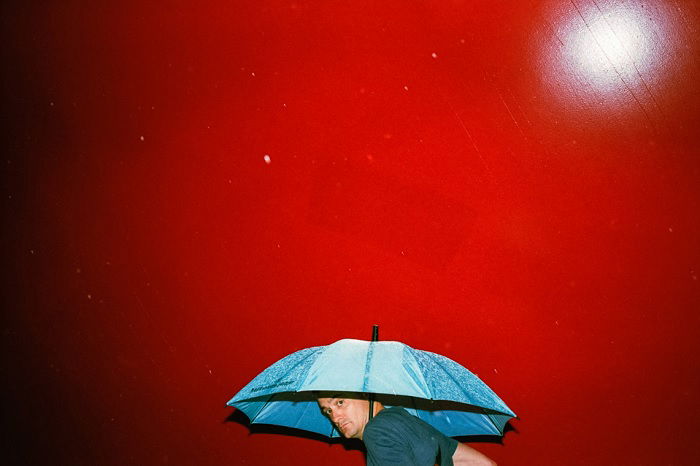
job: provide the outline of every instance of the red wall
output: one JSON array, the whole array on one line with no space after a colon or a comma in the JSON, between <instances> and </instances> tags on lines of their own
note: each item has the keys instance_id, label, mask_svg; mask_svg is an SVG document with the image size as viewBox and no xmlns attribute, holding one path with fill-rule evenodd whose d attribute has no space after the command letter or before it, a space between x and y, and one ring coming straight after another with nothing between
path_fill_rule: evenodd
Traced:
<instances>
[{"instance_id":1,"label":"red wall","mask_svg":"<svg viewBox=\"0 0 700 466\"><path fill-rule=\"evenodd\" d=\"M19 464L174 464L178 465L363 464L361 452L309 439L259 433L231 420L225 402L260 370L291 351L344 338L369 338L372 324L381 324L381 338L445 354L479 374L519 415L503 443L477 446L501 465L686 465L698 462L700 286L699 4L684 0L468 1L295 1L283 2L3 2L2 22L4 159L3 186L6 303L3 324L3 420L12 430L6 457Z\"/></svg>"}]
</instances>

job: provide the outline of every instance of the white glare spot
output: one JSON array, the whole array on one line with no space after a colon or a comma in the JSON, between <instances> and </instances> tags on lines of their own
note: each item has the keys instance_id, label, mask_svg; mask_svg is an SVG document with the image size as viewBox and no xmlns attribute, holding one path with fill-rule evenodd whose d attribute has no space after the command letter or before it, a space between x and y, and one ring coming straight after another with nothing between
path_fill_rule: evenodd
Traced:
<instances>
[{"instance_id":1,"label":"white glare spot","mask_svg":"<svg viewBox=\"0 0 700 466\"><path fill-rule=\"evenodd\" d=\"M558 35L562 44L561 54L553 64L555 74L562 75L562 65L587 79L597 91L616 92L625 86L634 86L643 79L653 79L664 57L662 49L665 43L665 20L663 15L656 15L652 18L644 8L635 5L616 2L601 9L596 6L582 7L580 11L572 10L572 14L564 23L557 25Z\"/></svg>"},{"instance_id":2,"label":"white glare spot","mask_svg":"<svg viewBox=\"0 0 700 466\"><path fill-rule=\"evenodd\" d=\"M433 59L436 59L437 57L437 53L433 52L431 55Z\"/></svg>"},{"instance_id":3,"label":"white glare spot","mask_svg":"<svg viewBox=\"0 0 700 466\"><path fill-rule=\"evenodd\" d=\"M140 136L140 141L144 141L145 140L144 136Z\"/></svg>"},{"instance_id":4,"label":"white glare spot","mask_svg":"<svg viewBox=\"0 0 700 466\"><path fill-rule=\"evenodd\" d=\"M265 163L269 165L271 163L271 159L269 155L267 154L265 154L263 158L265 162Z\"/></svg>"},{"instance_id":5,"label":"white glare spot","mask_svg":"<svg viewBox=\"0 0 700 466\"><path fill-rule=\"evenodd\" d=\"M404 86L403 89L406 91L408 91L408 86Z\"/></svg>"}]
</instances>

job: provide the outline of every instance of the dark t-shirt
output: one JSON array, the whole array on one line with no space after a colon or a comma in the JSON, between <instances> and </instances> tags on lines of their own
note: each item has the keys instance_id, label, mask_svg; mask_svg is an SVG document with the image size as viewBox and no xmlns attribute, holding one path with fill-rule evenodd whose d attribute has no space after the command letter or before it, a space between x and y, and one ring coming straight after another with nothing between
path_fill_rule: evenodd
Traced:
<instances>
[{"instance_id":1,"label":"dark t-shirt","mask_svg":"<svg viewBox=\"0 0 700 466\"><path fill-rule=\"evenodd\" d=\"M363 440L367 450L367 466L387 466L391 465L412 466L434 466L439 459L441 466L453 466L452 457L458 445L457 441L446 436L430 425L399 407L382 409L366 426L363 435Z\"/></svg>"}]
</instances>

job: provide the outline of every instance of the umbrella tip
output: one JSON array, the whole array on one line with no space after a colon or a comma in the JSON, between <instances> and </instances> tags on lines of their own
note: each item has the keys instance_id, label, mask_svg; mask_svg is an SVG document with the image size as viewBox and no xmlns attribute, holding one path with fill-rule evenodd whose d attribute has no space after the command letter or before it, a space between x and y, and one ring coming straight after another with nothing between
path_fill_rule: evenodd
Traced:
<instances>
[{"instance_id":1,"label":"umbrella tip","mask_svg":"<svg viewBox=\"0 0 700 466\"><path fill-rule=\"evenodd\" d=\"M379 325L373 325L372 334L372 341L378 341L378 339Z\"/></svg>"}]
</instances>

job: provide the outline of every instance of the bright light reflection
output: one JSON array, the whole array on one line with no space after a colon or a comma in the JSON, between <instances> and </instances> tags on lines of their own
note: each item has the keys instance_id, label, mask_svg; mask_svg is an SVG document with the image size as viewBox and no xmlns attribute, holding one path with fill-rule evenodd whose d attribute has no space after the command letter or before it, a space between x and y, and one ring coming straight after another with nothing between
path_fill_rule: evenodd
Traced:
<instances>
[{"instance_id":1,"label":"bright light reflection","mask_svg":"<svg viewBox=\"0 0 700 466\"><path fill-rule=\"evenodd\" d=\"M602 75L607 73L612 66L619 71L629 71L633 68L643 66L649 61L648 50L645 38L639 25L628 18L609 18L605 19L598 17L585 28L574 30L568 38L567 51L584 72L595 75ZM614 20L615 26L611 25L609 20Z\"/></svg>"},{"instance_id":2,"label":"bright light reflection","mask_svg":"<svg viewBox=\"0 0 700 466\"><path fill-rule=\"evenodd\" d=\"M575 9L572 15L559 29L557 34L563 45L560 58L569 70L591 84L600 92L619 91L621 87L631 88L640 84L646 85L645 80L653 79L662 59L660 51L662 45L658 43L663 31L658 11L653 19L649 10L634 4L606 4L602 2L594 2L585 7L581 6Z\"/></svg>"}]
</instances>

